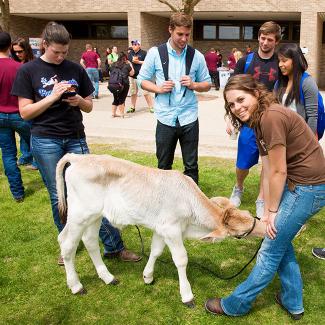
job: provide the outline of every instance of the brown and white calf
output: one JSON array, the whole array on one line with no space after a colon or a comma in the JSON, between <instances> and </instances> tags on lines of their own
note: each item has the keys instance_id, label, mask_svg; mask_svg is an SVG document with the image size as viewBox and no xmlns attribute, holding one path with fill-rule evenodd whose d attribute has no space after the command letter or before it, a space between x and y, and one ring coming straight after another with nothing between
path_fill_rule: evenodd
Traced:
<instances>
[{"instance_id":1,"label":"brown and white calf","mask_svg":"<svg viewBox=\"0 0 325 325\"><path fill-rule=\"evenodd\" d=\"M67 154L58 163L56 173L57 189L60 213L66 225L58 238L65 266L68 286L74 294L83 292L83 287L79 280L74 264L76 250L80 239L82 239L94 264L99 277L107 284L117 284L116 279L108 270L101 257L98 239L99 227L103 216L120 229L127 225L141 225L153 231L150 256L143 272L144 283L152 283L155 262L162 253L166 244L168 246L178 271L180 291L182 302L190 306L193 302L193 295L186 273L188 258L183 242L184 238L192 238L208 240L220 240L230 236L243 236L249 233L256 236L263 236L265 232L265 225L259 221L255 221L248 211L241 211L230 205L228 200L223 198L208 199L191 178L184 175L178 171L167 171L143 166L107 155L85 155ZM65 173L67 195L67 203L65 199L63 171L68 163Z\"/></svg>"}]
</instances>

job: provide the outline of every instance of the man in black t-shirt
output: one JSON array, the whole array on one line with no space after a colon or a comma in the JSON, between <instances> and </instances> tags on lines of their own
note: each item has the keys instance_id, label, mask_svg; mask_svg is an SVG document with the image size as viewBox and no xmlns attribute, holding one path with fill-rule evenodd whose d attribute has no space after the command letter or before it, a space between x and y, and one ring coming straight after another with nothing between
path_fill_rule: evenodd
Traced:
<instances>
[{"instance_id":1,"label":"man in black t-shirt","mask_svg":"<svg viewBox=\"0 0 325 325\"><path fill-rule=\"evenodd\" d=\"M272 92L278 77L278 61L275 53L275 46L279 43L281 36L281 27L274 22L270 21L263 24L260 28L258 34L259 47L257 51L242 58L237 63L234 71L234 75L241 74L251 74L254 78L262 83ZM244 181L248 174L250 168L258 163L259 154L254 131L246 125L242 125L238 140L238 146L236 166L236 182L229 200L238 208L241 203L241 197L244 190ZM256 203L256 217L261 218L264 213L263 173L263 169L261 175L260 188ZM231 128L228 120L227 125L227 132L231 133Z\"/></svg>"},{"instance_id":2,"label":"man in black t-shirt","mask_svg":"<svg viewBox=\"0 0 325 325\"><path fill-rule=\"evenodd\" d=\"M138 94L138 87L136 81L137 75L138 75L147 53L147 52L141 49L141 42L136 40L131 41L132 49L128 55L128 60L132 63L135 73L130 79L131 106L127 111L127 113L134 113ZM153 100L149 92L143 90L143 94L145 98L150 112L152 113L154 112L153 105Z\"/></svg>"}]
</instances>

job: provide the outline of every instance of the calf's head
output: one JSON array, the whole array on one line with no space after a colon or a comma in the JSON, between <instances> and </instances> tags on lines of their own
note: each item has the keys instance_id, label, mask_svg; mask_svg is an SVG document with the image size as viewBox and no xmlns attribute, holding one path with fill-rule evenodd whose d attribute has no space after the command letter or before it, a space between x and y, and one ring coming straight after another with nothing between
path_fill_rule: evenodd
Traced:
<instances>
[{"instance_id":1,"label":"calf's head","mask_svg":"<svg viewBox=\"0 0 325 325\"><path fill-rule=\"evenodd\" d=\"M251 236L264 237L266 233L266 227L265 223L257 219L253 218L249 211L245 210L240 210L233 206L229 200L229 199L222 197L214 197L209 199L216 205L223 210L222 214L221 225L216 229L207 235L201 238L201 240L208 241L212 241L221 240L229 236L233 237L242 238L247 236Z\"/></svg>"}]
</instances>

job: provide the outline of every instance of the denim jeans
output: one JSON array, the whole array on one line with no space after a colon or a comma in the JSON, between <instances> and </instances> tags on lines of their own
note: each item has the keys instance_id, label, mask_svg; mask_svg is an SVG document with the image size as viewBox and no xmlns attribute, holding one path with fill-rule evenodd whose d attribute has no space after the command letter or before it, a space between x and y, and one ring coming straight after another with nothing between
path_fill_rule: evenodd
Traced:
<instances>
[{"instance_id":1,"label":"denim jeans","mask_svg":"<svg viewBox=\"0 0 325 325\"><path fill-rule=\"evenodd\" d=\"M7 176L11 192L14 198L18 199L24 196L24 189L20 170L17 165L17 149L16 145L15 132L17 132L28 144L30 140L30 127L28 123L22 119L18 113L9 114L5 113L0 113L0 146L2 153L2 158L4 167L5 175Z\"/></svg>"},{"instance_id":2,"label":"denim jeans","mask_svg":"<svg viewBox=\"0 0 325 325\"><path fill-rule=\"evenodd\" d=\"M198 120L187 125L181 126L177 120L175 128L161 123L162 122L157 121L156 132L156 154L158 161L158 168L168 170L172 169L172 167L177 141L179 140L182 153L183 163L185 169L184 174L190 177L198 184L198 151L199 129L199 125Z\"/></svg>"},{"instance_id":3,"label":"denim jeans","mask_svg":"<svg viewBox=\"0 0 325 325\"><path fill-rule=\"evenodd\" d=\"M44 137L32 136L31 141L31 147L33 155L34 156L40 171L41 175L49 193L54 221L60 233L64 227L60 220L58 209L58 201L56 187L56 166L59 160L67 153L87 154L89 151L85 138L77 139L46 138ZM106 218L103 218L99 234L106 251L113 253L123 250L124 246L118 230L111 225Z\"/></svg>"},{"instance_id":4,"label":"denim jeans","mask_svg":"<svg viewBox=\"0 0 325 325\"><path fill-rule=\"evenodd\" d=\"M256 264L247 279L237 287L231 295L221 300L221 305L225 313L232 316L240 316L248 313L256 297L272 280L277 272L279 276L281 284L281 299L283 306L291 313L296 314L304 312L303 303L303 285L299 267L295 255L292 241L297 233L310 217L317 213L325 204L325 184L320 185L299 185L291 192L286 185L275 221L277 232L275 240L265 237L257 258Z\"/></svg>"},{"instance_id":5,"label":"denim jeans","mask_svg":"<svg viewBox=\"0 0 325 325\"><path fill-rule=\"evenodd\" d=\"M24 139L23 137L20 137L19 143L20 141L20 149L21 155L19 159L18 158L18 163L21 165L31 164L36 167L37 167L37 165L34 158L33 157L30 148L30 142L27 143ZM30 126L31 128L31 124L28 120L27 122Z\"/></svg>"},{"instance_id":6,"label":"denim jeans","mask_svg":"<svg viewBox=\"0 0 325 325\"><path fill-rule=\"evenodd\" d=\"M99 73L97 68L86 68L86 71L92 83L95 90L93 94L94 96L98 96L99 90Z\"/></svg>"}]
</instances>

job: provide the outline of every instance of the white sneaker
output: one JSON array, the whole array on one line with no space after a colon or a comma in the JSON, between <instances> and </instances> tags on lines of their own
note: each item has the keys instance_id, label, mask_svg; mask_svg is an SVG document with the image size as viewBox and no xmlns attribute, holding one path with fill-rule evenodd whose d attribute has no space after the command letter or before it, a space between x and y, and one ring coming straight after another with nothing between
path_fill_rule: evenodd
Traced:
<instances>
[{"instance_id":1,"label":"white sneaker","mask_svg":"<svg viewBox=\"0 0 325 325\"><path fill-rule=\"evenodd\" d=\"M256 207L256 216L259 220L260 219L263 217L264 213L264 200L262 199L258 199L255 201Z\"/></svg>"},{"instance_id":2,"label":"white sneaker","mask_svg":"<svg viewBox=\"0 0 325 325\"><path fill-rule=\"evenodd\" d=\"M232 193L229 199L232 204L236 207L239 207L241 205L241 201L242 193L244 192L244 188L241 190L235 185L233 189Z\"/></svg>"}]
</instances>

